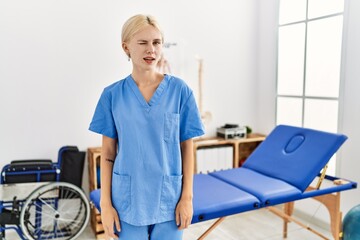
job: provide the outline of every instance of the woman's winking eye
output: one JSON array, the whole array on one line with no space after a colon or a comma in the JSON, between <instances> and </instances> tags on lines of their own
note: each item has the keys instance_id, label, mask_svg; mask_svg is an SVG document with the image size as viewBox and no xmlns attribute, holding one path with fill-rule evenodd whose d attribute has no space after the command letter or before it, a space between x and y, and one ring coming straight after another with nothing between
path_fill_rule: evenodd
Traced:
<instances>
[{"instance_id":1,"label":"woman's winking eye","mask_svg":"<svg viewBox=\"0 0 360 240\"><path fill-rule=\"evenodd\" d=\"M155 39L157 40L153 40L152 44L154 45L158 45L162 44L162 41L159 39ZM144 45L148 44L148 41L146 40L139 40L138 43L140 45Z\"/></svg>"}]
</instances>

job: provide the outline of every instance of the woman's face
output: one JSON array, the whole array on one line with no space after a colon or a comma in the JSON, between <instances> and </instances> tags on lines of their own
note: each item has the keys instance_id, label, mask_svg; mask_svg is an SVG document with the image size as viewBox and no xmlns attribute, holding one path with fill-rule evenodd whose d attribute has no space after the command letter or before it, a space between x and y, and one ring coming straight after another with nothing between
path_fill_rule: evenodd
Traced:
<instances>
[{"instance_id":1,"label":"woman's face","mask_svg":"<svg viewBox=\"0 0 360 240\"><path fill-rule=\"evenodd\" d=\"M155 71L157 63L160 59L162 54L162 36L160 32L154 27L150 25L148 25L134 35L132 39L127 43L123 43L124 51L131 57L133 64L134 68L141 70L151 70Z\"/></svg>"}]
</instances>

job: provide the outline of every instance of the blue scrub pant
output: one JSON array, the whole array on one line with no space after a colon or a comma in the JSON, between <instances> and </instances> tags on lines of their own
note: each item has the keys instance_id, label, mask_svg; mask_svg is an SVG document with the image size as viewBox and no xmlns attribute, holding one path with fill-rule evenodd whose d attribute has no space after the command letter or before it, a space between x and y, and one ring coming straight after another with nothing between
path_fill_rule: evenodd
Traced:
<instances>
[{"instance_id":1,"label":"blue scrub pant","mask_svg":"<svg viewBox=\"0 0 360 240\"><path fill-rule=\"evenodd\" d=\"M183 237L183 230L178 230L177 226L175 221L171 221L145 226L136 226L128 224L125 222L121 221L121 230L118 234L120 240L135 240L133 239L140 240L181 240Z\"/></svg>"}]
</instances>

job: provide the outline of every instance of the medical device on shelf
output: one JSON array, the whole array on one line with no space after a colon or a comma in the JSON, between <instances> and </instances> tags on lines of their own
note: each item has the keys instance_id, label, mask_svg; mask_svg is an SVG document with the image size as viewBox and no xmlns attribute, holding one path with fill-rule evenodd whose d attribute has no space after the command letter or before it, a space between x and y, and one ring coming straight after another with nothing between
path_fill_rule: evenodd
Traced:
<instances>
[{"instance_id":1,"label":"medical device on shelf","mask_svg":"<svg viewBox=\"0 0 360 240\"><path fill-rule=\"evenodd\" d=\"M217 136L225 139L229 139L246 138L247 136L247 131L245 126L240 126L236 124L225 124L225 125L219 128L217 128Z\"/></svg>"}]
</instances>

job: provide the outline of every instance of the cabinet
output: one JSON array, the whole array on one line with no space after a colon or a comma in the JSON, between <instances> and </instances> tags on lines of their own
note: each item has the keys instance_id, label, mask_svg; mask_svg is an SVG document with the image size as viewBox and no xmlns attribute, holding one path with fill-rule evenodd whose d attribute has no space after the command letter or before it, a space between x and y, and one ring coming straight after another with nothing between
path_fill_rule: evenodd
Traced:
<instances>
[{"instance_id":1,"label":"cabinet","mask_svg":"<svg viewBox=\"0 0 360 240\"><path fill-rule=\"evenodd\" d=\"M95 147L93 148L88 148L87 153L88 159L89 181L89 190L90 192L96 189L100 188L99 183L100 183L99 174L100 161L101 153L101 147ZM98 240L99 239L105 239L104 234L103 225L102 227L100 212L94 207L91 208L90 220L91 226Z\"/></svg>"},{"instance_id":2,"label":"cabinet","mask_svg":"<svg viewBox=\"0 0 360 240\"><path fill-rule=\"evenodd\" d=\"M199 138L194 140L194 153L195 173L196 171L196 153L198 149L212 147L214 148L224 146L230 146L233 148L232 165L235 168L240 166L257 146L265 139L265 136L260 134L249 134L247 138L239 139L226 139L215 137ZM99 171L100 163L101 151L101 147L95 147L91 148L88 148L87 152L88 156L89 178L89 188L90 192L100 187ZM104 233L103 228L101 223L101 219L99 211L95 207L91 209L91 226L98 240L104 238L103 233Z\"/></svg>"}]
</instances>

